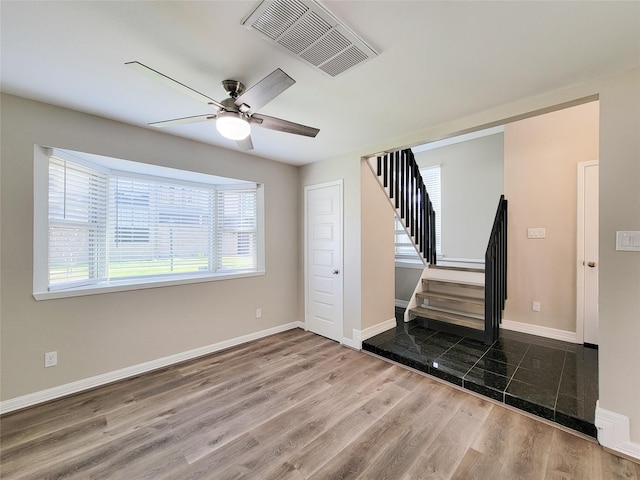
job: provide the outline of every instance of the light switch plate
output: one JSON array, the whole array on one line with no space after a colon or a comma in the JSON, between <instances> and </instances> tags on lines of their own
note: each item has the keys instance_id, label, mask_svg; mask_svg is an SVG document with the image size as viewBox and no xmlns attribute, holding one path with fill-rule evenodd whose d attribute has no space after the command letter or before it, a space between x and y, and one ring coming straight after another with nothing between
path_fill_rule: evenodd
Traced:
<instances>
[{"instance_id":1,"label":"light switch plate","mask_svg":"<svg viewBox=\"0 0 640 480\"><path fill-rule=\"evenodd\" d=\"M616 231L616 250L623 251L640 251L640 231Z\"/></svg>"},{"instance_id":2,"label":"light switch plate","mask_svg":"<svg viewBox=\"0 0 640 480\"><path fill-rule=\"evenodd\" d=\"M546 232L545 228L529 228L528 231L528 238L531 239L541 239L546 237Z\"/></svg>"}]
</instances>

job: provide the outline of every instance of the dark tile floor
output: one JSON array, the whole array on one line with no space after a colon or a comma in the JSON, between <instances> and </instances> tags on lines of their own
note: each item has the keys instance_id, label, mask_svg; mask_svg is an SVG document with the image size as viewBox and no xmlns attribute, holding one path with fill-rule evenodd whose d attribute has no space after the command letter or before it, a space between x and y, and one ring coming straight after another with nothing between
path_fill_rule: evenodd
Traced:
<instances>
[{"instance_id":1,"label":"dark tile floor","mask_svg":"<svg viewBox=\"0 0 640 480\"><path fill-rule=\"evenodd\" d=\"M493 345L487 346L476 340L425 328L418 319L405 324L400 315L397 327L365 340L362 346L364 350L408 366L480 394L552 421L596 438L595 417L595 404L598 397L598 350L583 346L514 332L502 331L501 336Z\"/></svg>"}]
</instances>

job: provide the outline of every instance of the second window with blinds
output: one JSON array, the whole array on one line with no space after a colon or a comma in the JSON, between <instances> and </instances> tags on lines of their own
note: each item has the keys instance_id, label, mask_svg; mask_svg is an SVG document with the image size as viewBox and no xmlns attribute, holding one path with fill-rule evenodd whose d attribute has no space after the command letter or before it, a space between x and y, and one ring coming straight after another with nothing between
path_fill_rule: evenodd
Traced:
<instances>
[{"instance_id":1,"label":"second window with blinds","mask_svg":"<svg viewBox=\"0 0 640 480\"><path fill-rule=\"evenodd\" d=\"M420 172L436 215L436 254L441 256L441 168L439 164L434 166L420 168ZM395 261L397 266L404 266L422 268L423 264L415 247L400 220L396 216L395 231Z\"/></svg>"}]
</instances>

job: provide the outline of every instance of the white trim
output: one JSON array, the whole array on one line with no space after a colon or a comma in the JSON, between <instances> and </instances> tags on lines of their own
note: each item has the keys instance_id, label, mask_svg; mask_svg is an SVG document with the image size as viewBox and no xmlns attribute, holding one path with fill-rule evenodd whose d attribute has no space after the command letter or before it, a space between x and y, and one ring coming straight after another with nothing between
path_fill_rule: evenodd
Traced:
<instances>
[{"instance_id":1,"label":"white trim","mask_svg":"<svg viewBox=\"0 0 640 480\"><path fill-rule=\"evenodd\" d=\"M361 350L362 346L362 342L361 331L353 328L352 333L353 340L345 337L342 338L341 343L343 345L357 350Z\"/></svg>"},{"instance_id":2,"label":"white trim","mask_svg":"<svg viewBox=\"0 0 640 480\"><path fill-rule=\"evenodd\" d=\"M265 337L278 333L296 328L303 328L303 322L298 321L281 325L267 329L176 354L87 378L0 402L0 415L41 403L53 400L135 376L222 350Z\"/></svg>"},{"instance_id":3,"label":"white trim","mask_svg":"<svg viewBox=\"0 0 640 480\"><path fill-rule=\"evenodd\" d=\"M408 307L409 303L408 301L397 299L395 299L395 306L400 308L404 308L406 309Z\"/></svg>"},{"instance_id":4,"label":"white trim","mask_svg":"<svg viewBox=\"0 0 640 480\"><path fill-rule=\"evenodd\" d=\"M438 256L437 259L438 262L451 263L465 263L478 264L484 267L485 261L484 259L460 258L442 256Z\"/></svg>"},{"instance_id":5,"label":"white trim","mask_svg":"<svg viewBox=\"0 0 640 480\"><path fill-rule=\"evenodd\" d=\"M578 340L575 332L568 331L537 325L519 322L503 319L500 327L507 330L539 336L547 338L559 340L572 343L583 343Z\"/></svg>"},{"instance_id":6,"label":"white trim","mask_svg":"<svg viewBox=\"0 0 640 480\"><path fill-rule=\"evenodd\" d=\"M360 336L362 340L365 340L388 330L396 327L396 318L394 317L370 327L368 327L361 331Z\"/></svg>"},{"instance_id":7,"label":"white trim","mask_svg":"<svg viewBox=\"0 0 640 480\"><path fill-rule=\"evenodd\" d=\"M416 307L420 304L417 299L417 294L423 291L423 279L427 278L429 274L429 267L425 267L422 272L415 288L408 302L404 315L404 322L409 322L412 318L410 313L410 309Z\"/></svg>"},{"instance_id":8,"label":"white trim","mask_svg":"<svg viewBox=\"0 0 640 480\"><path fill-rule=\"evenodd\" d=\"M603 409L599 405L599 401L596 402L595 423L598 433L598 441L604 447L630 457L640 460L640 443L630 442L630 427L629 418L621 414Z\"/></svg>"},{"instance_id":9,"label":"white trim","mask_svg":"<svg viewBox=\"0 0 640 480\"><path fill-rule=\"evenodd\" d=\"M504 125L502 125L479 130L464 134L450 137L425 143L411 148L414 154L433 149L440 148L458 143L504 132Z\"/></svg>"},{"instance_id":10,"label":"white trim","mask_svg":"<svg viewBox=\"0 0 640 480\"><path fill-rule=\"evenodd\" d=\"M397 323L395 317L362 330L352 329L352 335L353 339L349 339L345 337L342 337L341 344L358 350L362 350L362 341L372 337L393 328L395 328Z\"/></svg>"},{"instance_id":11,"label":"white trim","mask_svg":"<svg viewBox=\"0 0 640 480\"><path fill-rule=\"evenodd\" d=\"M576 337L580 343L584 342L584 318L585 268L583 263L585 258L584 246L585 236L585 211L584 207L585 199L585 171L587 167L599 165L599 160L579 162L577 165L577 224L576 239L577 241L576 258Z\"/></svg>"},{"instance_id":12,"label":"white trim","mask_svg":"<svg viewBox=\"0 0 640 480\"><path fill-rule=\"evenodd\" d=\"M156 277L145 281L145 283L137 283L141 279L131 280L116 280L106 281L104 287L100 284L92 284L67 290L56 290L41 292L34 292L33 296L36 301L72 297L85 296L126 291L147 289L180 285L233 279L263 276L267 273L263 270L258 271L229 273L209 273L200 275L194 274L182 277L167 275L167 278L160 278Z\"/></svg>"}]
</instances>

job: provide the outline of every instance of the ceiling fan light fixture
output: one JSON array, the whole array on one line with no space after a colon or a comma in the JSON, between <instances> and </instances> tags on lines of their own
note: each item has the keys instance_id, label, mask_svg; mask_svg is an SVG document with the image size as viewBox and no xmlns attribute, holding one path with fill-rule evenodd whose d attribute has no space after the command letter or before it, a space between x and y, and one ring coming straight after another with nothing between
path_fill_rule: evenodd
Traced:
<instances>
[{"instance_id":1,"label":"ceiling fan light fixture","mask_svg":"<svg viewBox=\"0 0 640 480\"><path fill-rule=\"evenodd\" d=\"M220 112L216 118L216 128L220 134L226 138L233 140L242 140L248 137L250 133L250 124L240 113L234 112Z\"/></svg>"}]
</instances>

